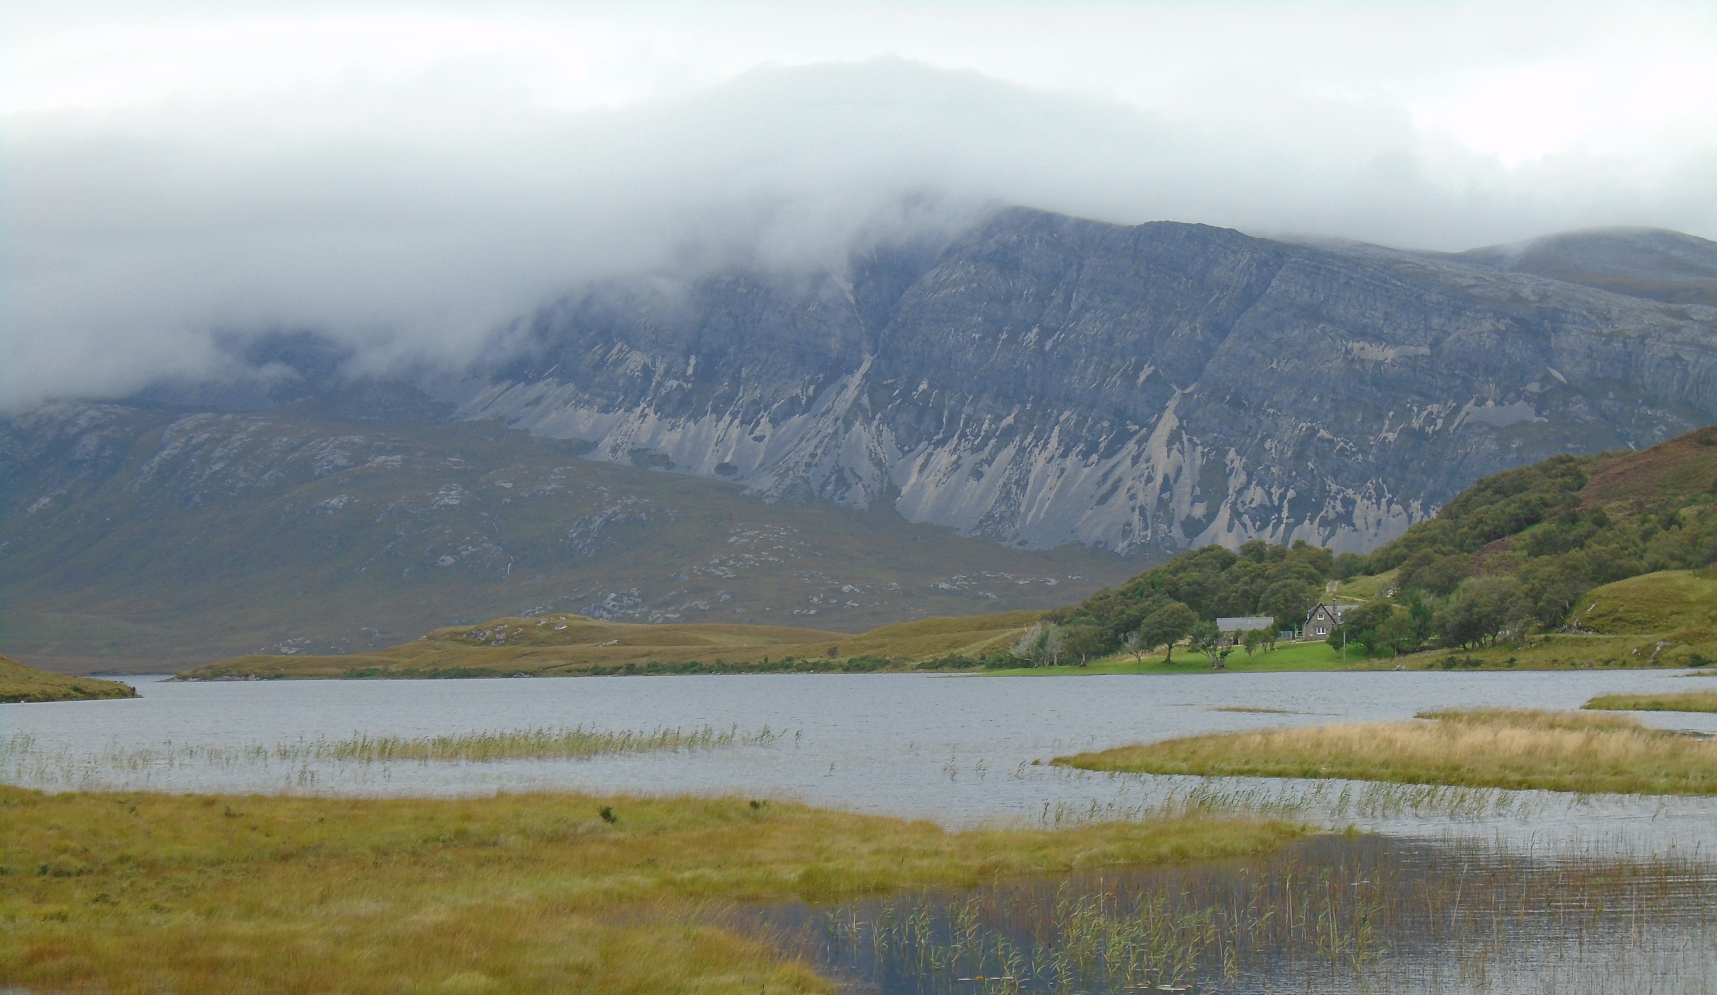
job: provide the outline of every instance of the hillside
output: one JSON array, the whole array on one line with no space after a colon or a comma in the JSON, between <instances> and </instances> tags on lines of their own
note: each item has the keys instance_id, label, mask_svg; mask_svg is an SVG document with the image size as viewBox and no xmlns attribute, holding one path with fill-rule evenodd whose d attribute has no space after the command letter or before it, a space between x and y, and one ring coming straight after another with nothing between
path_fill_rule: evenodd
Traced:
<instances>
[{"instance_id":1,"label":"hillside","mask_svg":"<svg viewBox=\"0 0 1717 995\"><path fill-rule=\"evenodd\" d=\"M1299 543L1290 549L1251 541L1235 552L1215 546L1191 551L1072 606L1044 615L1045 657L1098 660L1129 648L1135 657L1185 638L1200 647L1218 639L1214 620L1224 615L1273 617L1270 631L1297 628L1319 600L1346 606L1347 615L1330 637L1373 657L1392 657L1433 649L1461 660L1527 666L1628 665L1701 666L1717 654L1717 497L1717 426L1698 430L1643 451L1558 457L1481 480L1451 500L1436 517L1368 555L1341 554Z\"/></svg>"},{"instance_id":2,"label":"hillside","mask_svg":"<svg viewBox=\"0 0 1717 995\"><path fill-rule=\"evenodd\" d=\"M1397 586L1418 588L1436 596L1450 593L1465 577L1482 574L1507 575L1519 581L1525 608L1538 626L1553 627L1564 622L1589 589L1651 572L1702 568L1717 560L1717 426L1696 431L1640 452L1559 457L1480 481L1448 504L1435 520L1416 527L1399 539L1348 565L1353 573L1397 572Z\"/></svg>"},{"instance_id":3,"label":"hillside","mask_svg":"<svg viewBox=\"0 0 1717 995\"><path fill-rule=\"evenodd\" d=\"M855 636L819 630L714 624L641 625L608 623L568 614L496 619L479 626L443 629L388 650L349 656L247 656L195 669L184 678L558 675L622 673L898 669L903 666L1054 665L1098 663L1107 673L1120 655L1133 657L1133 671L1149 669L1142 659L1185 641L1184 662L1218 643L1217 617L1258 615L1275 621L1253 635L1273 645L1278 630L1300 628L1308 608L1321 601L1348 605L1347 618L1331 637L1354 649L1351 664L1429 651L1442 660L1416 661L1415 666L1498 663L1514 666L1700 666L1717 657L1717 569L1689 569L1717 559L1717 426L1638 452L1559 457L1480 481L1450 502L1444 513L1367 556L1332 552L1301 541L1288 548L1252 540L1236 551L1213 545L1191 550L1074 604L1043 612L942 619L885 627ZM1267 667L1335 665L1328 653L1318 655L1255 661Z\"/></svg>"},{"instance_id":4,"label":"hillside","mask_svg":"<svg viewBox=\"0 0 1717 995\"><path fill-rule=\"evenodd\" d=\"M895 624L858 634L755 625L609 623L574 615L495 619L479 625L435 630L419 640L375 652L340 656L244 656L199 667L178 675L181 680L332 678L537 677L648 673L802 672L817 671L859 672L920 666L972 668L985 658L999 658L1042 613L1016 612Z\"/></svg>"},{"instance_id":5,"label":"hillside","mask_svg":"<svg viewBox=\"0 0 1717 995\"><path fill-rule=\"evenodd\" d=\"M1559 458L1482 480L1449 503L1437 517L1366 557L1343 558L1340 572L1356 574L1340 584L1339 594L1353 603L1344 635L1376 651L1408 653L1427 643L1461 649L1472 664L1519 666L1704 666L1717 659L1717 586L1709 569L1717 559L1717 426L1696 431L1642 451ZM1411 627L1403 619L1414 612L1423 624Z\"/></svg>"},{"instance_id":6,"label":"hillside","mask_svg":"<svg viewBox=\"0 0 1717 995\"><path fill-rule=\"evenodd\" d=\"M865 513L817 502L764 502L731 484L578 458L579 446L470 423L431 423L352 415L304 400L264 412L194 413L156 407L63 406L0 426L0 503L0 649L61 670L172 670L245 653L347 654L388 647L430 630L501 616L571 612L616 622L714 622L804 625L850 633L932 616L1050 607L1122 578L1134 568L1112 554L1075 547L1023 552L909 523L890 511Z\"/></svg>"},{"instance_id":7,"label":"hillside","mask_svg":"<svg viewBox=\"0 0 1717 995\"><path fill-rule=\"evenodd\" d=\"M46 672L26 666L4 656L0 656L0 703L40 702L127 698L139 697L133 688L120 682L86 677L71 677Z\"/></svg>"}]
</instances>

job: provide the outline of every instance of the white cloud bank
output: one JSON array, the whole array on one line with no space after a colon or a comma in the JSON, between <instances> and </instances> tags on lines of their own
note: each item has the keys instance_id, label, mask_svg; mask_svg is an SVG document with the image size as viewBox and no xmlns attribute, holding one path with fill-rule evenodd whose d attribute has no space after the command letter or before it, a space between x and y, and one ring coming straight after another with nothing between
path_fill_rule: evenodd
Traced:
<instances>
[{"instance_id":1,"label":"white cloud bank","mask_svg":"<svg viewBox=\"0 0 1717 995\"><path fill-rule=\"evenodd\" d=\"M1415 5L1406 14L1359 6L1029 6L817 12L750 6L644 9L620 19L576 9L253 11L240 21L194 6L11 9L0 63L0 145L6 188L0 241L0 410L57 396L126 394L159 377L216 370L221 332L313 328L359 347L359 363L463 362L497 326L581 282L611 274L746 259L793 267L837 261L856 230L886 222L904 197L928 195L945 215L1003 201L1126 223L1168 218L1270 233L1332 234L1404 246L1455 249L1596 224L1659 225L1717 238L1717 13L1688 4L1615 14L1593 9Z\"/></svg>"}]
</instances>

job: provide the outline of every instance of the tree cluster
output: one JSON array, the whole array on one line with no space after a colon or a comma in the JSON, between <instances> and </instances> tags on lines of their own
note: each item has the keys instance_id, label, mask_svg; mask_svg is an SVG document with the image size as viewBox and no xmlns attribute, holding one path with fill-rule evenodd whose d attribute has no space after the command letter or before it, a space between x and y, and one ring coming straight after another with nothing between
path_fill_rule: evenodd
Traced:
<instances>
[{"instance_id":1,"label":"tree cluster","mask_svg":"<svg viewBox=\"0 0 1717 995\"><path fill-rule=\"evenodd\" d=\"M1193 550L1071 607L1052 612L1015 650L1015 657L1035 662L1076 664L1123 649L1139 660L1160 650L1171 660L1175 644L1185 639L1215 667L1232 648L1214 629L1219 616L1270 616L1280 629L1298 628L1327 580L1396 571L1395 589L1350 610L1331 638L1374 655L1407 653L1432 645L1468 648L1534 630L1560 627L1590 588L1647 572L1704 567L1717 561L1717 461L1688 451L1685 442L1717 452L1717 429L1709 429L1664 450L1660 485L1600 488L1601 501L1586 488L1591 474L1635 455L1562 456L1483 479L1396 540L1368 554L1332 554L1300 541L1286 548L1253 540L1236 552L1214 546ZM1241 648L1255 653L1266 634L1248 634Z\"/></svg>"},{"instance_id":2,"label":"tree cluster","mask_svg":"<svg viewBox=\"0 0 1717 995\"><path fill-rule=\"evenodd\" d=\"M1052 612L1014 648L1016 657L1041 664L1080 663L1124 649L1138 661L1160 649L1171 662L1175 644L1192 636L1193 646L1213 667L1220 666L1231 646L1216 628L1215 619L1222 616L1269 616L1280 629L1299 626L1334 568L1330 551L1300 541L1287 548L1253 540L1236 552L1215 545L1189 551L1164 565L1142 572L1117 588L1103 590L1077 605ZM1267 636L1253 636L1248 652L1255 652L1276 634L1272 628Z\"/></svg>"}]
</instances>

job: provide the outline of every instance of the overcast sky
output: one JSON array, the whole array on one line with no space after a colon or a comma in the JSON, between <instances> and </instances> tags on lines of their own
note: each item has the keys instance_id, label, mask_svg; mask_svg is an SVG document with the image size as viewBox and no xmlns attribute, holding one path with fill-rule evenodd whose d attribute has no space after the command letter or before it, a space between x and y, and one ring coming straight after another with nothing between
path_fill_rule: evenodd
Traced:
<instances>
[{"instance_id":1,"label":"overcast sky","mask_svg":"<svg viewBox=\"0 0 1717 995\"><path fill-rule=\"evenodd\" d=\"M1653 224L1717 239L1717 4L1261 3L875 5L637 4L86 3L13 0L0 8L0 320L0 408L14 410L52 396L119 396L166 374L202 375L215 368L214 334L309 327L360 345L364 362L461 361L499 324L582 282L605 275L744 259L800 268L837 262L856 233L897 226L903 197L946 225L983 203L1018 203L1119 222L1194 220L1261 234L1332 234L1408 247L1459 249L1585 226Z\"/></svg>"}]
</instances>

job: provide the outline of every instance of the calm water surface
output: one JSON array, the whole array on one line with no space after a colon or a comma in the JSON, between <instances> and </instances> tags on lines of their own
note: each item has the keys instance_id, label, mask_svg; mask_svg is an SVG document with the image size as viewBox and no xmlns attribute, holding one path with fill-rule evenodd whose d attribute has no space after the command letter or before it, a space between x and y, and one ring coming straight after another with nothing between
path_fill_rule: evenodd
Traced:
<instances>
[{"instance_id":1,"label":"calm water surface","mask_svg":"<svg viewBox=\"0 0 1717 995\"><path fill-rule=\"evenodd\" d=\"M1533 845L1627 845L1653 851L1717 845L1717 800L1586 797L1530 792L1434 792L1348 783L1110 775L1049 767L1050 758L1077 751L1200 733L1348 720L1397 720L1428 708L1495 706L1574 708L1603 691L1684 691L1706 683L1670 672L1487 673L1411 672L1014 678L925 675L783 675L483 680L184 683L139 679L140 700L0 706L0 741L16 744L0 766L0 779L47 788L148 788L153 790L417 795L553 789L611 793L701 793L789 799L853 811L928 818L953 826L1000 820L1052 824L1139 812L1191 793L1223 803L1285 806L1302 818L1402 835L1488 835ZM785 732L768 746L567 760L522 760L484 763L237 760L172 760L164 744L236 749L362 734L415 737L553 726L632 730L706 726ZM1643 712L1646 723L1717 734L1717 716ZM1276 708L1267 715L1223 708Z\"/></svg>"}]
</instances>

